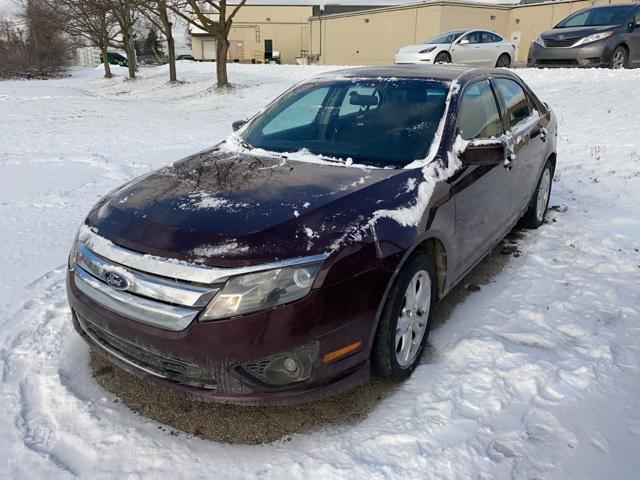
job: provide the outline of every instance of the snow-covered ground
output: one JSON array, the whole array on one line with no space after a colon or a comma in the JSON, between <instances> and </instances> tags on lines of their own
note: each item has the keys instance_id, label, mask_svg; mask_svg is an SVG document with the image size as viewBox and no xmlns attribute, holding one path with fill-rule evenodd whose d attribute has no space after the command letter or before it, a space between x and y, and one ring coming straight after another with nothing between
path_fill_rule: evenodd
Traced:
<instances>
[{"instance_id":1,"label":"snow-covered ground","mask_svg":"<svg viewBox=\"0 0 640 480\"><path fill-rule=\"evenodd\" d=\"M183 434L174 435L130 411L96 383L88 367L89 349L72 331L65 296L64 267L71 240L84 215L100 196L128 179L213 144L231 133L230 121L250 115L292 83L328 69L319 67L231 65L230 75L237 88L224 94L211 89L213 65L182 63L179 68L184 85L166 86L164 67L143 70L141 81L102 80L99 71L77 70L69 80L0 82L0 461L0 478L277 478L555 478L636 478L640 467L640 321L640 70L612 72L604 70L518 71L559 116L559 158L549 223L519 240L521 256L512 258L481 290L470 294L430 336L432 354L411 377L357 424L324 428L270 444L254 446L213 443Z\"/></svg>"}]
</instances>

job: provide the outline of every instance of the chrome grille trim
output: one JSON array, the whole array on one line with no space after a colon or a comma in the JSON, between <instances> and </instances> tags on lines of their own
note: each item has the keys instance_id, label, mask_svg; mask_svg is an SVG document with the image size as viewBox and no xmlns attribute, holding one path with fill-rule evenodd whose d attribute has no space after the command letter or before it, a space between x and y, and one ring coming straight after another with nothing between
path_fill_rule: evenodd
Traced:
<instances>
[{"instance_id":1,"label":"chrome grille trim","mask_svg":"<svg viewBox=\"0 0 640 480\"><path fill-rule=\"evenodd\" d=\"M126 277L130 285L127 291L156 300L191 307L205 307L219 290L210 286L203 286L181 282L168 278L154 276L133 270L124 265L114 263L94 253L83 243L79 243L76 255L76 262L86 271L98 279L103 280L107 272L114 270Z\"/></svg>"},{"instance_id":2,"label":"chrome grille trim","mask_svg":"<svg viewBox=\"0 0 640 480\"><path fill-rule=\"evenodd\" d=\"M173 259L163 258L132 251L118 246L106 239L93 232L86 225L80 230L79 241L84 244L92 251L104 258L133 269L151 274L183 281L212 285L226 281L230 277L244 274L317 262L325 260L330 254L326 253L256 265L242 267L228 268L212 267L190 263Z\"/></svg>"},{"instance_id":3,"label":"chrome grille trim","mask_svg":"<svg viewBox=\"0 0 640 480\"><path fill-rule=\"evenodd\" d=\"M175 306L155 301L117 290L97 279L77 264L74 270L75 284L82 293L98 304L118 314L145 324L173 331L180 331L186 329L192 322L198 314L199 310Z\"/></svg>"}]
</instances>

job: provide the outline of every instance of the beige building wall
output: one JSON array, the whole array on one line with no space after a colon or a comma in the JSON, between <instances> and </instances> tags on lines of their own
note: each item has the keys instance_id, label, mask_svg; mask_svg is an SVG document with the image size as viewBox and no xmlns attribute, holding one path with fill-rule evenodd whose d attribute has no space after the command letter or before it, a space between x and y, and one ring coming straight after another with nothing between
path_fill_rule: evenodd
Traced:
<instances>
[{"instance_id":1,"label":"beige building wall","mask_svg":"<svg viewBox=\"0 0 640 480\"><path fill-rule=\"evenodd\" d=\"M242 61L249 62L253 60L260 62L264 60L264 41L270 39L273 43L273 51L280 51L282 63L296 63L296 58L309 51L310 30L309 19L312 14L312 6L250 5L241 8L235 18L228 39L235 45L239 45L243 54ZM192 55L199 60L213 60L215 56L215 38L195 33L192 37Z\"/></svg>"},{"instance_id":2,"label":"beige building wall","mask_svg":"<svg viewBox=\"0 0 640 480\"><path fill-rule=\"evenodd\" d=\"M567 0L530 5L514 6L485 5L436 1L424 4L390 7L377 10L326 16L321 19L315 18L311 20L311 49L313 54L320 55L320 63L342 65L375 65L392 63L395 53L400 47L421 42L427 38L440 32L462 28L485 28L495 31L516 45L516 61L526 61L529 45L540 33L551 28L572 12L592 5L629 2L629 0Z\"/></svg>"}]
</instances>

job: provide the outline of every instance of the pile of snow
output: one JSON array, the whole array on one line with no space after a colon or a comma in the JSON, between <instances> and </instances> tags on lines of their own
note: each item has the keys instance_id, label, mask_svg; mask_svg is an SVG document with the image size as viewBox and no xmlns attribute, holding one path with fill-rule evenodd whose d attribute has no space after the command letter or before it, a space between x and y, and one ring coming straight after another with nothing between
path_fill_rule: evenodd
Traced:
<instances>
[{"instance_id":1,"label":"pile of snow","mask_svg":"<svg viewBox=\"0 0 640 480\"><path fill-rule=\"evenodd\" d=\"M157 428L158 424L132 413L95 382L88 366L89 349L72 330L63 286L67 252L80 222L99 197L127 180L221 141L231 133L230 121L248 117L289 86L329 68L323 67L230 65L230 77L237 87L225 93L211 89L214 64L180 64L181 85L166 85L167 67L142 69L140 81L102 80L98 70L76 70L72 79L0 82L0 293L0 478L132 478L168 476L177 478L261 478L609 478L635 478L640 467L640 212L640 141L636 132L640 119L640 71L572 70L519 70L535 91L553 107L559 119L559 156L548 224L534 232L525 232L518 245L521 255L513 258L478 291L470 294L430 336L431 354L412 376L358 424L336 426L262 446L218 444Z\"/></svg>"}]
</instances>

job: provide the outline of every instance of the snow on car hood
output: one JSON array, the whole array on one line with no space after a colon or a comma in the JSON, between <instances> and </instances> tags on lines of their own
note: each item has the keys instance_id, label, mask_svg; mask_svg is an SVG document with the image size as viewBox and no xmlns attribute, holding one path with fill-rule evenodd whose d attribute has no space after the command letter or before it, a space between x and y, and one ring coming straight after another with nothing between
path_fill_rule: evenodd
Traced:
<instances>
[{"instance_id":1,"label":"snow on car hood","mask_svg":"<svg viewBox=\"0 0 640 480\"><path fill-rule=\"evenodd\" d=\"M200 153L133 181L105 197L90 213L86 223L100 235L123 247L149 254L222 266L253 263L325 252L342 223L348 223L355 216L370 214L376 204L363 192L405 171L402 170L365 168L348 168L328 162L316 163L227 152L215 148ZM378 191L376 199L386 195Z\"/></svg>"}]
</instances>

